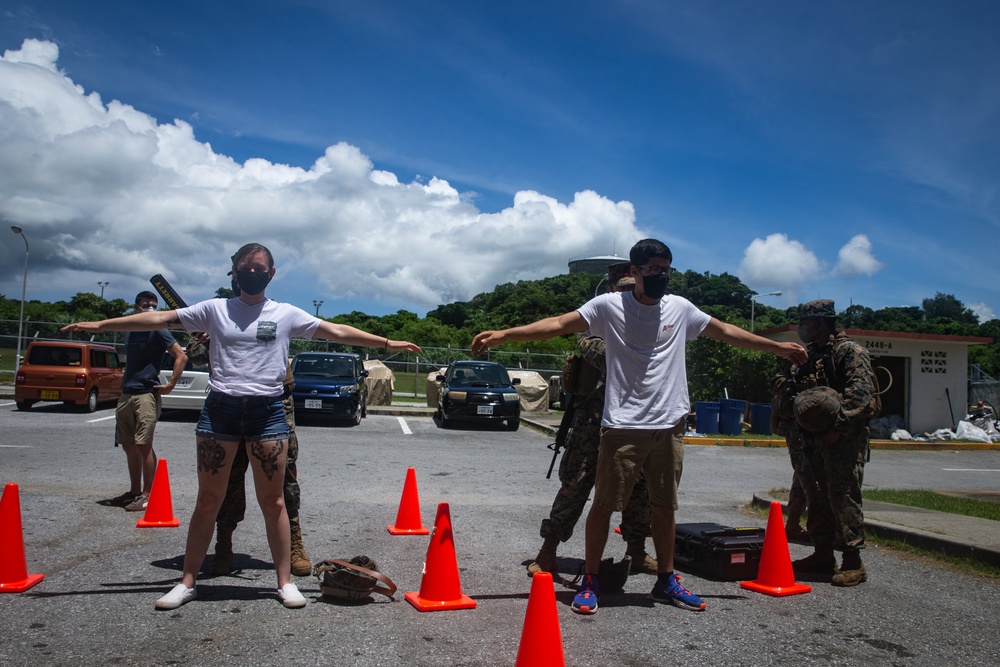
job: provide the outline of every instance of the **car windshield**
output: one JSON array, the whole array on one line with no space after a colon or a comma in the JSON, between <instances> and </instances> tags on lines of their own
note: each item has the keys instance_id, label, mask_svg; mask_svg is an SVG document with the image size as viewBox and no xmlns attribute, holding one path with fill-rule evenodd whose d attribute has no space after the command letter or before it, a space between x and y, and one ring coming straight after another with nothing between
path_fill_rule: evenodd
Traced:
<instances>
[{"instance_id":1,"label":"car windshield","mask_svg":"<svg viewBox=\"0 0 1000 667\"><path fill-rule=\"evenodd\" d=\"M297 357L292 371L295 376L304 376L334 378L347 378L352 379L356 377L354 359L340 357L308 356L309 357Z\"/></svg>"},{"instance_id":2,"label":"car windshield","mask_svg":"<svg viewBox=\"0 0 1000 667\"><path fill-rule=\"evenodd\" d=\"M453 369L450 383L459 386L484 386L503 385L508 384L508 379L505 371L500 366L463 366Z\"/></svg>"}]
</instances>

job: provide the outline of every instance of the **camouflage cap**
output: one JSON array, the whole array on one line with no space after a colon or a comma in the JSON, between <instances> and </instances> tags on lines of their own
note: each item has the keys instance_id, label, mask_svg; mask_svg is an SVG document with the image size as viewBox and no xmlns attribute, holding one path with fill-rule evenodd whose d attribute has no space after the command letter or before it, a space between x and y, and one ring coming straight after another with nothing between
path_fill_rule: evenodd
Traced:
<instances>
[{"instance_id":1,"label":"camouflage cap","mask_svg":"<svg viewBox=\"0 0 1000 667\"><path fill-rule=\"evenodd\" d=\"M631 276L626 276L617 281L615 285L616 290L619 291L630 290L634 288L635 284L635 279Z\"/></svg>"},{"instance_id":2,"label":"camouflage cap","mask_svg":"<svg viewBox=\"0 0 1000 667\"><path fill-rule=\"evenodd\" d=\"M801 391L796 396L793 403L794 418L800 428L813 433L821 433L832 429L840 412L841 406L841 397L837 391L827 386L818 386Z\"/></svg>"},{"instance_id":3,"label":"camouflage cap","mask_svg":"<svg viewBox=\"0 0 1000 667\"><path fill-rule=\"evenodd\" d=\"M614 288L618 287L621 280L627 277L630 277L630 263L626 261L608 265L608 281L610 286ZM634 286L634 278L632 283Z\"/></svg>"},{"instance_id":4,"label":"camouflage cap","mask_svg":"<svg viewBox=\"0 0 1000 667\"><path fill-rule=\"evenodd\" d=\"M836 317L834 301L826 299L820 299L801 304L798 309L798 314L799 318L816 317Z\"/></svg>"}]
</instances>

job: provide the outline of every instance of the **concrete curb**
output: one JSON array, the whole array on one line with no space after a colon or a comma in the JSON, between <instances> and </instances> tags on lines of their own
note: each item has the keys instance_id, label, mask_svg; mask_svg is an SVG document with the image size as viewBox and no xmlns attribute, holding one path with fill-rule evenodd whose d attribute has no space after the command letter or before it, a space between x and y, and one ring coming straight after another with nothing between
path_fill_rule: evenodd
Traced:
<instances>
[{"instance_id":1,"label":"concrete curb","mask_svg":"<svg viewBox=\"0 0 1000 667\"><path fill-rule=\"evenodd\" d=\"M897 540L915 547L938 552L951 556L969 558L1000 568L1000 551L943 534L936 534L923 530L885 522L870 518L866 511L865 527L866 533L880 538ZM779 502L784 515L787 503L770 497L767 492L755 492L752 501L753 506L763 509L769 509L772 502ZM953 515L945 513L934 513L941 515L940 521L943 528L952 521ZM888 503L877 503L881 505L892 506Z\"/></svg>"}]
</instances>

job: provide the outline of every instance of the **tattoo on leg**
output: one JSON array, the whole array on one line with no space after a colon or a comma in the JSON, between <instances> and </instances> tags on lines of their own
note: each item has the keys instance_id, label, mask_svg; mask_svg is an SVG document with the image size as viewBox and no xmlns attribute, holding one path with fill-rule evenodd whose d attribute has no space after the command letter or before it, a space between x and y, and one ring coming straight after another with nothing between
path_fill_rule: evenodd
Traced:
<instances>
[{"instance_id":1,"label":"tattoo on leg","mask_svg":"<svg viewBox=\"0 0 1000 667\"><path fill-rule=\"evenodd\" d=\"M261 464L262 470L270 481L278 468L278 458L284 452L286 445L286 440L275 441L275 445L266 452L259 441L253 442L251 444L250 450L253 455Z\"/></svg>"},{"instance_id":2,"label":"tattoo on leg","mask_svg":"<svg viewBox=\"0 0 1000 667\"><path fill-rule=\"evenodd\" d=\"M199 439L197 443L197 468L199 472L209 472L214 475L218 475L225 462L225 449L213 438L207 438L205 439Z\"/></svg>"}]
</instances>

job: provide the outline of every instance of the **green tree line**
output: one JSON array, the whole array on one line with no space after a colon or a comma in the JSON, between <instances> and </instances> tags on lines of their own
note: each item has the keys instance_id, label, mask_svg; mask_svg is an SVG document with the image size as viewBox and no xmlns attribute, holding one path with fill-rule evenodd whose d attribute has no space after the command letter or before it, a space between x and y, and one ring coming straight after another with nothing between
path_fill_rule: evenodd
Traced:
<instances>
[{"instance_id":1,"label":"green tree line","mask_svg":"<svg viewBox=\"0 0 1000 667\"><path fill-rule=\"evenodd\" d=\"M463 302L440 305L422 317L405 309L379 317L356 311L326 319L354 326L381 336L414 341L424 347L468 348L474 335L482 330L507 328L573 310L606 287L602 276L577 272L536 280L502 284ZM986 374L1000 378L1000 319L980 323L977 316L953 295L939 293L923 300L921 306L875 309L853 304L838 313L838 326L851 329L991 337L995 343L970 347L970 363L978 363ZM723 395L753 401L769 401L769 384L777 366L773 355L740 349L703 337L689 344L687 351L691 400L712 400ZM670 292L685 297L701 309L720 320L749 329L751 314L755 331L797 323L797 308L777 309L758 302L751 308L752 291L734 275L677 271L670 283ZM106 300L91 292L81 292L68 301L48 302L32 301L25 303L25 318L32 322L53 322L59 324L119 316L129 311L132 305L122 299ZM521 343L503 346L497 351L560 354L575 351L575 342L572 336L527 344ZM20 301L0 296L0 335L16 336ZM229 288L219 288L216 297L233 296ZM29 325L25 335L33 335Z\"/></svg>"}]
</instances>

